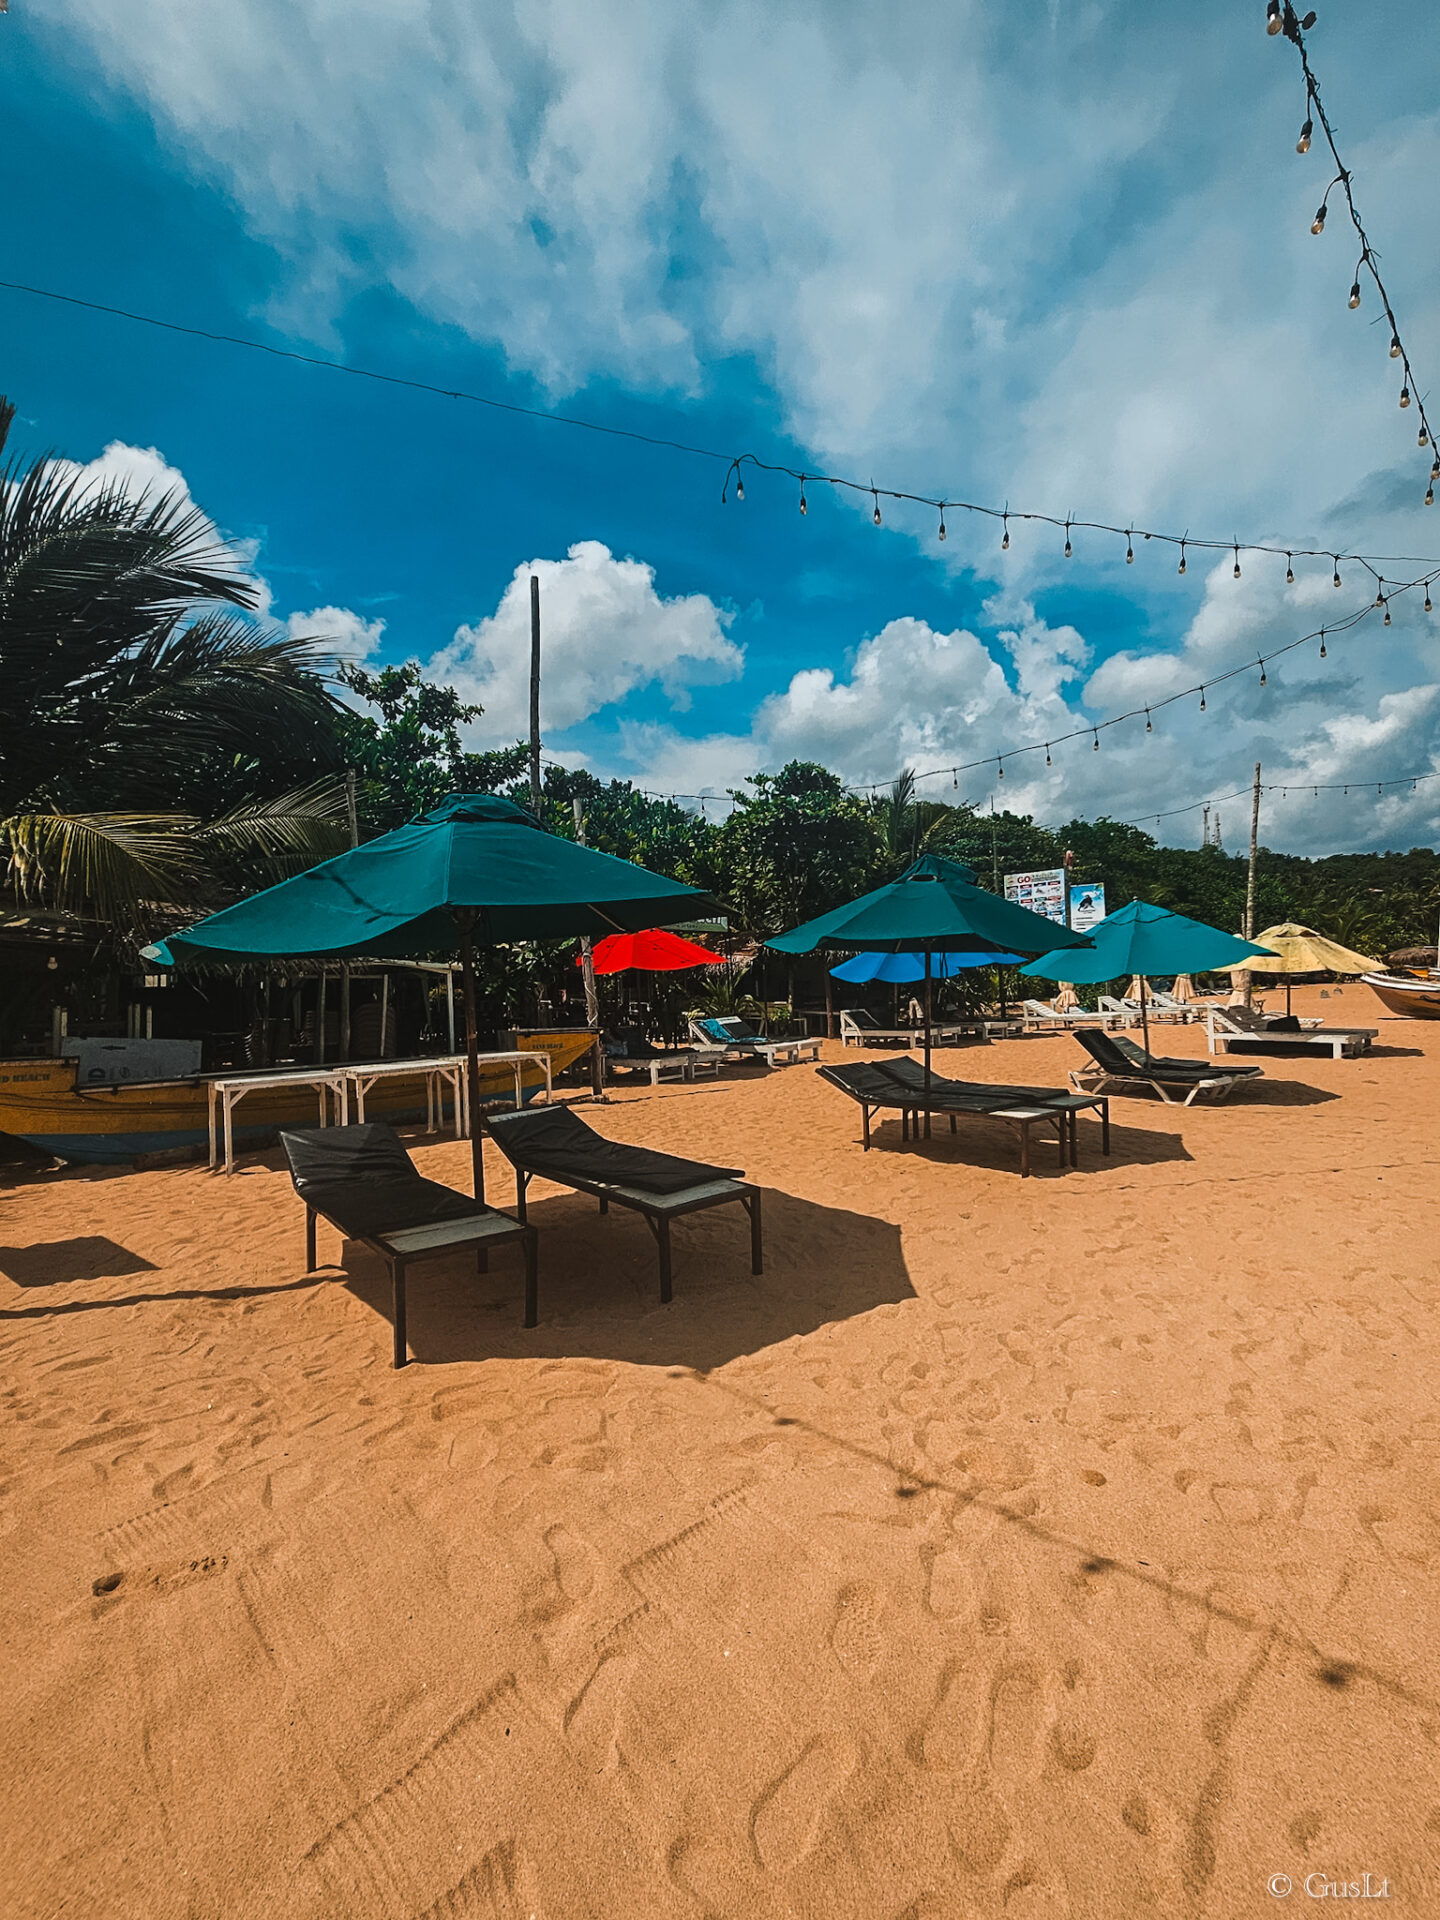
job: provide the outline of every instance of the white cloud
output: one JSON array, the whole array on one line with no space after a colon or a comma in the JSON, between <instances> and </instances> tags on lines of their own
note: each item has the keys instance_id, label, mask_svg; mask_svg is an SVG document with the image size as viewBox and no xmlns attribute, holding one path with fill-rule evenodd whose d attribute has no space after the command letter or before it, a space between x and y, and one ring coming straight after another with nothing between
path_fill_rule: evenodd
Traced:
<instances>
[{"instance_id":1,"label":"white cloud","mask_svg":"<svg viewBox=\"0 0 1440 1920\"><path fill-rule=\"evenodd\" d=\"M294 612L287 616L284 624L291 637L310 640L341 663L359 665L370 664L382 644L386 623L382 618L368 621L350 609L334 606L321 606L307 613Z\"/></svg>"},{"instance_id":2,"label":"white cloud","mask_svg":"<svg viewBox=\"0 0 1440 1920\"><path fill-rule=\"evenodd\" d=\"M467 701L481 703L486 712L475 733L488 742L506 742L528 732L531 644L530 575L540 580L542 623L541 715L545 732L568 729L644 687L659 683L676 711L688 707L691 687L733 680L743 671L743 652L725 635L731 616L702 594L665 598L656 591L653 568L632 558L616 559L601 542L582 541L571 547L565 561L538 559L518 566L495 612L458 629L453 643L426 664L427 675L453 684Z\"/></svg>"}]
</instances>

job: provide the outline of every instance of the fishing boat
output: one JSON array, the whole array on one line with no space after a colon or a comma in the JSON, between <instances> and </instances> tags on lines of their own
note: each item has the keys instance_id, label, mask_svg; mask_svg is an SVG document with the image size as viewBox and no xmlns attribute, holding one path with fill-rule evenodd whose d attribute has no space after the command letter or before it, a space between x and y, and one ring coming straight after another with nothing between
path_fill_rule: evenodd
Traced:
<instances>
[{"instance_id":1,"label":"fishing boat","mask_svg":"<svg viewBox=\"0 0 1440 1920\"><path fill-rule=\"evenodd\" d=\"M81 1084L78 1057L0 1059L0 1131L67 1162L121 1166L150 1154L208 1150L209 1087L211 1080L236 1077L233 1073L102 1084ZM265 1144L280 1127L314 1127L318 1121L317 1095L302 1072L293 1085L276 1082L256 1089L235 1112L235 1145L252 1147ZM415 1077L396 1075L379 1079L366 1098L366 1117L395 1123L426 1117L424 1063L418 1063ZM516 1040L517 1049L549 1054L553 1076L583 1056L593 1040L587 1029L562 1029L551 1032L531 1032ZM511 1104L516 1094L513 1066L496 1063L480 1067L480 1101ZM545 1086L543 1068L522 1067L523 1096L527 1102Z\"/></svg>"},{"instance_id":2,"label":"fishing boat","mask_svg":"<svg viewBox=\"0 0 1440 1920\"><path fill-rule=\"evenodd\" d=\"M1369 987L1390 1011L1408 1017L1424 1019L1440 1019L1440 972L1429 970L1423 974L1370 973L1361 976L1361 982Z\"/></svg>"}]
</instances>

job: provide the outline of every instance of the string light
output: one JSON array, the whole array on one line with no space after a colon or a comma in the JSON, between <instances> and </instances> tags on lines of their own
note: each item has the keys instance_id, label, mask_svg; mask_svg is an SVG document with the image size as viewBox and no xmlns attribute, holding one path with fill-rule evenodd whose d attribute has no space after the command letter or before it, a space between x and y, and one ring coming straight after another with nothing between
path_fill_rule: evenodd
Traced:
<instances>
[{"instance_id":1,"label":"string light","mask_svg":"<svg viewBox=\"0 0 1440 1920\"><path fill-rule=\"evenodd\" d=\"M998 779L1003 781L1004 777L1003 759L997 757Z\"/></svg>"},{"instance_id":2,"label":"string light","mask_svg":"<svg viewBox=\"0 0 1440 1920\"><path fill-rule=\"evenodd\" d=\"M1327 651L1325 641L1325 630L1322 626L1320 633L1319 657L1323 660L1327 657Z\"/></svg>"},{"instance_id":3,"label":"string light","mask_svg":"<svg viewBox=\"0 0 1440 1920\"><path fill-rule=\"evenodd\" d=\"M1342 583L1338 565L1339 555L1334 555L1334 571L1332 584L1337 589L1341 587Z\"/></svg>"},{"instance_id":4,"label":"string light","mask_svg":"<svg viewBox=\"0 0 1440 1920\"><path fill-rule=\"evenodd\" d=\"M1296 148L1297 154L1306 154L1310 149L1313 130L1313 122L1308 116L1302 126Z\"/></svg>"},{"instance_id":5,"label":"string light","mask_svg":"<svg viewBox=\"0 0 1440 1920\"><path fill-rule=\"evenodd\" d=\"M1127 564L1133 564L1135 559L1133 548L1132 531L1127 529L1126 537L1127 541L1126 560Z\"/></svg>"},{"instance_id":6,"label":"string light","mask_svg":"<svg viewBox=\"0 0 1440 1920\"><path fill-rule=\"evenodd\" d=\"M878 528L883 524L879 502L879 495L872 485L871 489L874 502L872 518L874 525Z\"/></svg>"},{"instance_id":7,"label":"string light","mask_svg":"<svg viewBox=\"0 0 1440 1920\"><path fill-rule=\"evenodd\" d=\"M739 473L737 468L736 495L737 502L742 502L746 499L743 478Z\"/></svg>"},{"instance_id":8,"label":"string light","mask_svg":"<svg viewBox=\"0 0 1440 1920\"><path fill-rule=\"evenodd\" d=\"M1067 518L1065 525L1065 529L1066 537L1064 551L1064 557L1068 558L1072 557L1072 544L1070 535L1071 521Z\"/></svg>"},{"instance_id":9,"label":"string light","mask_svg":"<svg viewBox=\"0 0 1440 1920\"><path fill-rule=\"evenodd\" d=\"M1004 530L1001 545L1002 551L1008 551L1010 544L1010 538L1008 528L1008 509L1004 514Z\"/></svg>"},{"instance_id":10,"label":"string light","mask_svg":"<svg viewBox=\"0 0 1440 1920\"><path fill-rule=\"evenodd\" d=\"M1180 575L1184 575L1187 571L1186 548L1186 541L1183 537L1181 541L1179 563L1177 571Z\"/></svg>"},{"instance_id":11,"label":"string light","mask_svg":"<svg viewBox=\"0 0 1440 1920\"><path fill-rule=\"evenodd\" d=\"M1098 753L1100 748L1098 728L1094 731L1093 742L1093 750Z\"/></svg>"},{"instance_id":12,"label":"string light","mask_svg":"<svg viewBox=\"0 0 1440 1920\"><path fill-rule=\"evenodd\" d=\"M1431 598L1428 586L1427 585L1423 605L1423 609L1427 614L1433 611Z\"/></svg>"},{"instance_id":13,"label":"string light","mask_svg":"<svg viewBox=\"0 0 1440 1920\"><path fill-rule=\"evenodd\" d=\"M1259 684L1262 689L1267 686L1267 677L1264 662L1262 657L1257 655L1257 660L1260 666L1260 673Z\"/></svg>"},{"instance_id":14,"label":"string light","mask_svg":"<svg viewBox=\"0 0 1440 1920\"><path fill-rule=\"evenodd\" d=\"M802 473L800 480L799 509L801 516L808 515L808 505L805 490L805 477Z\"/></svg>"},{"instance_id":15,"label":"string light","mask_svg":"<svg viewBox=\"0 0 1440 1920\"><path fill-rule=\"evenodd\" d=\"M1150 710L1147 706L1146 711L1146 725L1145 730L1147 734L1153 734L1153 722L1151 716Z\"/></svg>"},{"instance_id":16,"label":"string light","mask_svg":"<svg viewBox=\"0 0 1440 1920\"><path fill-rule=\"evenodd\" d=\"M1206 711L1205 688L1202 686L1200 690L1200 695L1199 708L1201 712Z\"/></svg>"},{"instance_id":17,"label":"string light","mask_svg":"<svg viewBox=\"0 0 1440 1920\"><path fill-rule=\"evenodd\" d=\"M1237 545L1234 551L1234 557L1233 578L1238 581L1241 577L1241 568L1239 558L1239 550Z\"/></svg>"},{"instance_id":18,"label":"string light","mask_svg":"<svg viewBox=\"0 0 1440 1920\"><path fill-rule=\"evenodd\" d=\"M1309 58L1304 36L1315 23L1313 10L1298 18L1290 0L1281 0L1278 16L1269 11L1267 0L1267 32L1283 32L1295 47L1299 57L1306 90L1306 121L1297 150L1307 151L1314 120L1318 122L1337 170L1312 225L1312 233L1319 234L1324 228L1329 193L1339 187L1350 220L1360 243L1360 253L1348 301L1352 309L1361 305L1361 279L1368 274L1380 298L1384 315L1390 326L1390 357L1401 360L1405 378L1400 392L1400 408L1410 406L1412 386L1418 394L1420 389L1404 347L1393 306L1377 265L1376 257L1354 199L1353 177L1341 157ZM1418 404L1425 438L1432 438L1422 399Z\"/></svg>"},{"instance_id":19,"label":"string light","mask_svg":"<svg viewBox=\"0 0 1440 1920\"><path fill-rule=\"evenodd\" d=\"M1287 562L1286 581L1288 585L1293 585L1295 580L1291 555L1287 553Z\"/></svg>"},{"instance_id":20,"label":"string light","mask_svg":"<svg viewBox=\"0 0 1440 1920\"><path fill-rule=\"evenodd\" d=\"M1053 766L1050 748L1050 743L1047 742L1045 747L1046 755L1045 763L1047 768Z\"/></svg>"},{"instance_id":21,"label":"string light","mask_svg":"<svg viewBox=\"0 0 1440 1920\"><path fill-rule=\"evenodd\" d=\"M1267 33L1273 36L1280 32L1283 24L1281 6L1281 0L1267 0Z\"/></svg>"},{"instance_id":22,"label":"string light","mask_svg":"<svg viewBox=\"0 0 1440 1920\"><path fill-rule=\"evenodd\" d=\"M945 542L947 538L947 531L944 516L943 507L941 510L938 531L938 538L941 543Z\"/></svg>"}]
</instances>

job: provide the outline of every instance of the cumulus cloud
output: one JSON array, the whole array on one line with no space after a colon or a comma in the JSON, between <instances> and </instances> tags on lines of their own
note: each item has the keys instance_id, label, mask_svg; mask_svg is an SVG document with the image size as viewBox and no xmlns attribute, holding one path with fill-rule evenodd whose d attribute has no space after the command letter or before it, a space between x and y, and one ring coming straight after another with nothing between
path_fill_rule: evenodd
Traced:
<instances>
[{"instance_id":1,"label":"cumulus cloud","mask_svg":"<svg viewBox=\"0 0 1440 1920\"><path fill-rule=\"evenodd\" d=\"M538 559L518 566L495 612L457 630L453 643L427 662L427 675L453 684L467 701L482 704L486 713L476 732L488 741L504 742L528 731L531 645L530 575L540 580L542 616L541 720L546 732L569 728L645 687L658 683L677 711L688 707L692 687L732 680L742 672L743 652L725 635L732 616L701 593L667 598L657 592L653 567L632 558L618 559L599 541L582 541L571 547L564 561Z\"/></svg>"},{"instance_id":2,"label":"cumulus cloud","mask_svg":"<svg viewBox=\"0 0 1440 1920\"><path fill-rule=\"evenodd\" d=\"M372 662L382 643L386 623L382 618L368 621L351 609L334 606L322 606L307 613L295 612L288 615L284 623L291 637L309 640L341 664L364 666Z\"/></svg>"}]
</instances>

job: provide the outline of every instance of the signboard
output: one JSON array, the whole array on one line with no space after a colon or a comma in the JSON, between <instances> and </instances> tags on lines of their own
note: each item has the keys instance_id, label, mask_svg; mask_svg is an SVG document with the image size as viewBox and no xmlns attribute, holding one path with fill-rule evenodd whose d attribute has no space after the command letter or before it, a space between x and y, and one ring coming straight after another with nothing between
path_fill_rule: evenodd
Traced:
<instances>
[{"instance_id":1,"label":"signboard","mask_svg":"<svg viewBox=\"0 0 1440 1920\"><path fill-rule=\"evenodd\" d=\"M1069 923L1072 930L1087 935L1106 916L1105 891L1104 884L1087 885L1072 883L1070 888L1069 905Z\"/></svg>"},{"instance_id":2,"label":"signboard","mask_svg":"<svg viewBox=\"0 0 1440 1920\"><path fill-rule=\"evenodd\" d=\"M1066 922L1066 874L1063 868L1005 875L1003 896L1014 903L1064 926Z\"/></svg>"}]
</instances>

